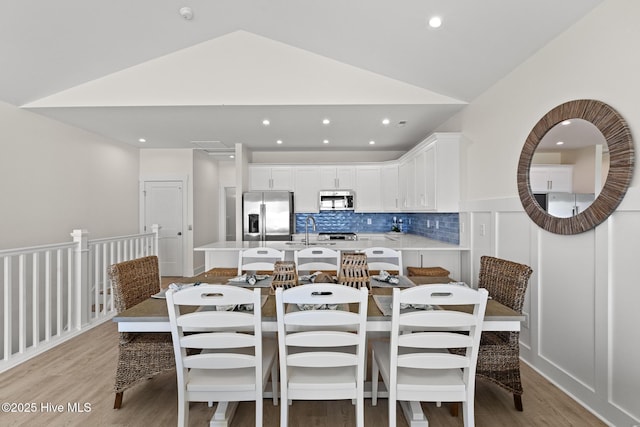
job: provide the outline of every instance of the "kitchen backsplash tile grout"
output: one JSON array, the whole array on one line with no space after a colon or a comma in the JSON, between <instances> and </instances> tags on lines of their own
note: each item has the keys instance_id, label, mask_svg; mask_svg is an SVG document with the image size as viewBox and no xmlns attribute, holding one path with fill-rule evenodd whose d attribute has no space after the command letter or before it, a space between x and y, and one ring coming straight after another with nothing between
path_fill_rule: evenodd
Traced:
<instances>
[{"instance_id":1,"label":"kitchen backsplash tile grout","mask_svg":"<svg viewBox=\"0 0 640 427\"><path fill-rule=\"evenodd\" d=\"M358 213L351 211L323 211L318 213L296 213L295 218L295 228L297 233L304 233L306 216L312 215L316 221L316 232L344 232L367 233L382 233L392 231L394 216L397 223L402 222L402 232L418 235L451 244L459 244L459 213Z\"/></svg>"}]
</instances>

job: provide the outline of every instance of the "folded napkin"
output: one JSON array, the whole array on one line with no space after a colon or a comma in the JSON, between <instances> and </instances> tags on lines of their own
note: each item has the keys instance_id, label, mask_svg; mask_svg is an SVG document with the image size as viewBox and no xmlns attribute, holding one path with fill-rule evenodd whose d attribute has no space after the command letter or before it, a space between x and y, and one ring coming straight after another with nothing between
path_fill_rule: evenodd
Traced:
<instances>
[{"instance_id":1,"label":"folded napkin","mask_svg":"<svg viewBox=\"0 0 640 427\"><path fill-rule=\"evenodd\" d=\"M254 285L257 281L262 280L263 280L269 277L269 275L244 274L243 275L229 279L228 281L230 282L241 283L249 283L250 285Z\"/></svg>"},{"instance_id":2,"label":"folded napkin","mask_svg":"<svg viewBox=\"0 0 640 427\"><path fill-rule=\"evenodd\" d=\"M382 282L386 282L394 285L399 283L400 279L397 277L390 274L386 271L385 270L381 270L378 276L374 276L374 280L375 279Z\"/></svg>"},{"instance_id":3,"label":"folded napkin","mask_svg":"<svg viewBox=\"0 0 640 427\"><path fill-rule=\"evenodd\" d=\"M299 277L298 277L300 281L307 281L314 282L315 279L315 277L322 273L319 271L313 272L315 273L304 275L299 275Z\"/></svg>"}]
</instances>

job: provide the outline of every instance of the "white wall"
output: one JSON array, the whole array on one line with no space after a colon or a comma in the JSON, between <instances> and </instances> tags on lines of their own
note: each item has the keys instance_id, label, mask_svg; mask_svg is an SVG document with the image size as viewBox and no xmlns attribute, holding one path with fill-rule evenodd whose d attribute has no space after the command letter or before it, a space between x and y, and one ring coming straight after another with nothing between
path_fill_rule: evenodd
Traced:
<instances>
[{"instance_id":1,"label":"white wall","mask_svg":"<svg viewBox=\"0 0 640 427\"><path fill-rule=\"evenodd\" d=\"M14 248L71 241L69 233L77 228L89 230L89 239L138 233L138 150L27 111L21 110L11 105L0 102L0 237L0 249Z\"/></svg>"},{"instance_id":2,"label":"white wall","mask_svg":"<svg viewBox=\"0 0 640 427\"><path fill-rule=\"evenodd\" d=\"M194 247L201 246L216 241L224 239L224 236L220 237L218 233L219 228L218 223L223 220L219 217L219 203L220 199L219 172L218 162L207 154L198 150L193 151L194 198L193 239ZM199 273L204 271L205 260L203 252L199 252L193 251L193 257L194 273Z\"/></svg>"},{"instance_id":3,"label":"white wall","mask_svg":"<svg viewBox=\"0 0 640 427\"><path fill-rule=\"evenodd\" d=\"M529 320L521 335L523 359L614 426L631 426L640 423L640 365L637 361L640 354L640 311L636 309L640 296L636 264L639 251L640 211L640 174L636 172L626 198L612 217L592 231L573 236L554 235L538 228L524 213L517 195L516 172L520 151L531 128L550 109L569 100L591 98L608 103L626 119L633 135L640 135L640 107L637 77L640 73L640 55L635 54L640 41L640 27L636 24L640 11L640 2L628 0L607 0L590 14L540 51L472 103L459 115L441 127L442 131L461 131L470 141L467 152L468 174L466 185L468 197L463 206L470 216L473 276L477 278L477 263L482 254L491 254L532 265L534 272L525 304ZM488 230L484 236L480 232L481 224ZM527 392L525 388L524 405L526 411Z\"/></svg>"},{"instance_id":4,"label":"white wall","mask_svg":"<svg viewBox=\"0 0 640 427\"><path fill-rule=\"evenodd\" d=\"M202 153L189 149L141 149L140 154L140 180L168 180L181 179L186 182L187 196L185 221L183 258L185 262L183 276L191 276L200 271L204 266L204 257L199 253L194 253L193 248L203 244L218 240L217 225L218 217L216 204L218 200L218 169L216 160Z\"/></svg>"}]
</instances>

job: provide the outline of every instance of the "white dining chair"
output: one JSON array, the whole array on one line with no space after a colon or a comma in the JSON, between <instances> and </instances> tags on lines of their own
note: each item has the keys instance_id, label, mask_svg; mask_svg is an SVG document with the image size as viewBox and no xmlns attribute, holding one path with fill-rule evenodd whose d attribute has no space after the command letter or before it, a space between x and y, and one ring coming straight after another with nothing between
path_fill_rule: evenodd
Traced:
<instances>
[{"instance_id":1,"label":"white dining chair","mask_svg":"<svg viewBox=\"0 0 640 427\"><path fill-rule=\"evenodd\" d=\"M241 276L244 272L251 271L273 271L275 261L284 260L284 252L272 248L264 247L259 248L252 248L240 251L239 253L238 266L238 270L237 274Z\"/></svg>"},{"instance_id":2,"label":"white dining chair","mask_svg":"<svg viewBox=\"0 0 640 427\"><path fill-rule=\"evenodd\" d=\"M281 427L287 427L288 421L289 403L294 400L330 400L349 399L355 401L356 411L356 423L358 427L364 427L364 387L368 290L364 288L357 289L335 284L322 283L300 286L286 290L279 287L276 291L276 304L280 365ZM349 312L349 304L358 304L358 312ZM321 309L321 307L330 307L336 309Z\"/></svg>"},{"instance_id":3,"label":"white dining chair","mask_svg":"<svg viewBox=\"0 0 640 427\"><path fill-rule=\"evenodd\" d=\"M401 406L411 402L462 402L464 427L474 427L475 372L482 325L488 294L485 289L475 290L461 285L441 285L422 285L402 290L393 288L392 318L390 342L378 341L372 343L372 406L377 404L379 373L388 391L389 417L388 426L396 426L396 402L401 400ZM432 309L449 305L473 305L472 313L442 309ZM447 349L466 349L462 354L452 354Z\"/></svg>"},{"instance_id":4,"label":"white dining chair","mask_svg":"<svg viewBox=\"0 0 640 427\"><path fill-rule=\"evenodd\" d=\"M368 265L370 271L374 272L370 274L378 274L379 271L384 270L394 274L404 274L404 271L402 259L402 252L394 249L383 247L373 247L367 248L362 251L366 254Z\"/></svg>"},{"instance_id":5,"label":"white dining chair","mask_svg":"<svg viewBox=\"0 0 640 427\"><path fill-rule=\"evenodd\" d=\"M299 250L294 252L294 259L298 272L307 272L312 273L317 271L330 272L336 274L337 276L340 264L340 251L324 247L311 247Z\"/></svg>"},{"instance_id":6,"label":"white dining chair","mask_svg":"<svg viewBox=\"0 0 640 427\"><path fill-rule=\"evenodd\" d=\"M178 390L178 427L188 426L189 402L222 402L255 401L255 426L263 426L263 393L270 375L272 380L273 403L277 405L277 391L278 369L276 340L263 338L261 324L261 289L251 290L233 286L217 285L201 285L175 291L171 289L167 291L166 296L175 355ZM235 307L244 307L253 311L231 311ZM198 310L184 310L184 306L199 306Z\"/></svg>"}]
</instances>

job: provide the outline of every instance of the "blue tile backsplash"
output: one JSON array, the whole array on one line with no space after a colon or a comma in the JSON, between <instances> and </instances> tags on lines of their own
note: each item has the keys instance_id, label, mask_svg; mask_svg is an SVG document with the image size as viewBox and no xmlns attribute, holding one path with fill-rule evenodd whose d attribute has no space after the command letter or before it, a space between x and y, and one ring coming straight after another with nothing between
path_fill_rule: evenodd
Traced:
<instances>
[{"instance_id":1,"label":"blue tile backsplash","mask_svg":"<svg viewBox=\"0 0 640 427\"><path fill-rule=\"evenodd\" d=\"M322 211L321 213L296 213L295 218L296 233L305 233L305 220L308 215L312 215L316 221L316 232L344 232L367 233L381 233L391 231L394 217L402 222L402 232L413 234L452 244L459 244L459 213L358 213L351 211ZM367 224L369 219L372 224Z\"/></svg>"}]
</instances>

